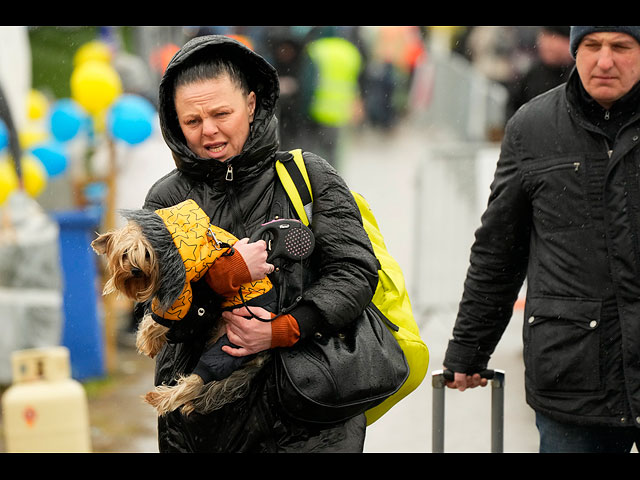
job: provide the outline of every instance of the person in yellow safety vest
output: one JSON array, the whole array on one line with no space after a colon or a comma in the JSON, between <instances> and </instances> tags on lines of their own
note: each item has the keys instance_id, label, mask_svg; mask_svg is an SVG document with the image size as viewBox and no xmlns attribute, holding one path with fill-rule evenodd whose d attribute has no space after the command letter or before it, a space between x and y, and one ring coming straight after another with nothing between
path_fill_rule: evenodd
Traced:
<instances>
[{"instance_id":1,"label":"person in yellow safety vest","mask_svg":"<svg viewBox=\"0 0 640 480\"><path fill-rule=\"evenodd\" d=\"M307 48L310 59L316 66L318 73L318 81L312 97L309 113L313 119L322 124L334 127L339 127L348 124L353 117L353 109L358 96L358 78L361 70L362 60L360 53L354 44L343 38L337 37L329 37L316 40L309 44Z\"/></svg>"},{"instance_id":2,"label":"person in yellow safety vest","mask_svg":"<svg viewBox=\"0 0 640 480\"><path fill-rule=\"evenodd\" d=\"M304 114L299 130L299 145L290 144L281 146L291 149L298 148L302 145L311 151L318 152L335 167L339 163L336 154L339 130L353 121L360 97L360 75L362 71L363 58L358 49L351 41L336 34L334 30L328 27L318 27L308 34L302 60L300 78L300 109ZM290 143L296 139L288 139Z\"/></svg>"}]
</instances>

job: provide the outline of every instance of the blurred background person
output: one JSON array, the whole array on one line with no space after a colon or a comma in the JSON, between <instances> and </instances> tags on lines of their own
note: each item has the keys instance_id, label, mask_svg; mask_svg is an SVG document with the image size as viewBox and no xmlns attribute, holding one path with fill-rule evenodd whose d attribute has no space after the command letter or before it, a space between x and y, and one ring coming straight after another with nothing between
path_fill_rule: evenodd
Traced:
<instances>
[{"instance_id":1,"label":"blurred background person","mask_svg":"<svg viewBox=\"0 0 640 480\"><path fill-rule=\"evenodd\" d=\"M569 42L570 26L542 26L537 36L536 45L537 57L529 68L522 76L518 75L510 85L510 93L507 108L507 117L511 117L519 107L538 95L566 82L569 74L576 63L570 53Z\"/></svg>"},{"instance_id":2,"label":"blurred background person","mask_svg":"<svg viewBox=\"0 0 640 480\"><path fill-rule=\"evenodd\" d=\"M288 148L292 149L297 148L304 143L303 121L306 116L302 108L301 64L301 60L304 46L304 32L289 26L282 26L269 29L268 36L263 53L277 71L280 79L280 96L277 115L279 123L281 141L287 141Z\"/></svg>"},{"instance_id":3,"label":"blurred background person","mask_svg":"<svg viewBox=\"0 0 640 480\"><path fill-rule=\"evenodd\" d=\"M425 42L424 33L418 26L383 26L360 28L362 40L367 55L362 82L363 105L367 123L372 127L380 129L384 131L394 127L407 111L408 103L408 94L415 70L425 53Z\"/></svg>"},{"instance_id":4,"label":"blurred background person","mask_svg":"<svg viewBox=\"0 0 640 480\"><path fill-rule=\"evenodd\" d=\"M300 126L301 140L292 139L286 144L282 144L282 148L296 148L303 145L311 151L316 152L336 167L337 161L339 136L341 129L354 123L360 102L360 79L363 63L363 58L358 48L349 40L339 33L339 27L326 27L311 28L305 39L300 61L299 85L301 89L299 93L299 105L302 113Z\"/></svg>"}]
</instances>

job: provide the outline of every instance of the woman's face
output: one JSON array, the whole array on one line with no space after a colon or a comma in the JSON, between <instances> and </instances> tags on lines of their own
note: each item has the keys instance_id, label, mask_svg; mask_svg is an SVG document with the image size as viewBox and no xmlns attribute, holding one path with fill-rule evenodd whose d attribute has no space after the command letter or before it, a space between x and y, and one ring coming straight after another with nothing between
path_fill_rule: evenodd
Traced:
<instances>
[{"instance_id":1,"label":"woman's face","mask_svg":"<svg viewBox=\"0 0 640 480\"><path fill-rule=\"evenodd\" d=\"M222 162L235 155L240 153L249 135L249 129L255 113L256 97L254 91L246 95L231 80L226 74L218 78L179 86L176 90L174 98L178 121L190 150L200 157L214 159Z\"/></svg>"}]
</instances>

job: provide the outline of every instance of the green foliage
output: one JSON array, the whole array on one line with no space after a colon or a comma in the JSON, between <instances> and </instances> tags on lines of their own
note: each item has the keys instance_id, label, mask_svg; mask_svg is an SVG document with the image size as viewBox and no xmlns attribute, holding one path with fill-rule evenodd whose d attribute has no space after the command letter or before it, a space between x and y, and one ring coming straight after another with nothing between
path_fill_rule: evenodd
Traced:
<instances>
[{"instance_id":1,"label":"green foliage","mask_svg":"<svg viewBox=\"0 0 640 480\"><path fill-rule=\"evenodd\" d=\"M96 39L98 30L95 26L82 27L78 26L72 27L56 26L29 27L29 35L32 57L32 87L51 94L56 98L65 98L70 97L70 77L73 70L73 58L78 48L85 43Z\"/></svg>"}]
</instances>

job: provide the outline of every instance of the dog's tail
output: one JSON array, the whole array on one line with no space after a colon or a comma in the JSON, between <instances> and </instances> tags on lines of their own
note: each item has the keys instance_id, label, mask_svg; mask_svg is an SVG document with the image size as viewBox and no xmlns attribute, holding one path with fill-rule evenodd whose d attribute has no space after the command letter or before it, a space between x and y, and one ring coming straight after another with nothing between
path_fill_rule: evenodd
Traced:
<instances>
[{"instance_id":1,"label":"dog's tail","mask_svg":"<svg viewBox=\"0 0 640 480\"><path fill-rule=\"evenodd\" d=\"M200 394L189 402L182 406L181 410L183 414L187 415L194 411L203 414L207 414L219 409L225 405L246 396L252 385L251 381L267 362L270 357L269 352L262 352L253 359L249 361L241 368L235 371L228 377L223 380L209 382L204 385Z\"/></svg>"},{"instance_id":2,"label":"dog's tail","mask_svg":"<svg viewBox=\"0 0 640 480\"><path fill-rule=\"evenodd\" d=\"M204 383L201 377L192 373L191 375L180 377L178 383L173 386L162 385L157 387L153 391L149 392L144 396L144 400L155 408L161 416L166 414L180 406L188 402L201 393Z\"/></svg>"},{"instance_id":3,"label":"dog's tail","mask_svg":"<svg viewBox=\"0 0 640 480\"><path fill-rule=\"evenodd\" d=\"M207 414L219 409L228 404L247 395L251 386L251 380L264 365L270 357L267 352L263 352L247 363L244 367L233 372L230 376L223 380L204 383L200 376L193 374L180 377L176 385L171 386L163 385L157 387L143 397L145 401L154 407L161 416L179 408L184 415L188 415L196 411L201 414Z\"/></svg>"}]
</instances>

